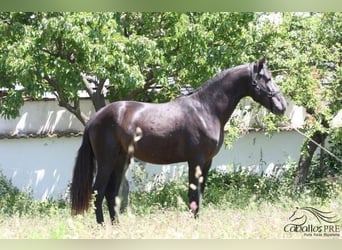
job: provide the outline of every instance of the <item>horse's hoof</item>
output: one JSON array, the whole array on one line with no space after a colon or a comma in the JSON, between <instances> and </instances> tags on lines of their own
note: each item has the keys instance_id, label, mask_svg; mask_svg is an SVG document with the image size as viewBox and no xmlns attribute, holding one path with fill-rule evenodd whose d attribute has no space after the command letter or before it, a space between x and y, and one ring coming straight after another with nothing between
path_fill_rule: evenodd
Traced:
<instances>
[{"instance_id":1,"label":"horse's hoof","mask_svg":"<svg viewBox=\"0 0 342 250\"><path fill-rule=\"evenodd\" d=\"M197 211L198 207L197 203L194 201L193 200L190 204L190 208L193 213L195 213Z\"/></svg>"},{"instance_id":2,"label":"horse's hoof","mask_svg":"<svg viewBox=\"0 0 342 250\"><path fill-rule=\"evenodd\" d=\"M190 208L190 210L194 216L195 219L199 218L199 213L198 215L199 208L196 202L194 201L192 201L189 206Z\"/></svg>"}]
</instances>

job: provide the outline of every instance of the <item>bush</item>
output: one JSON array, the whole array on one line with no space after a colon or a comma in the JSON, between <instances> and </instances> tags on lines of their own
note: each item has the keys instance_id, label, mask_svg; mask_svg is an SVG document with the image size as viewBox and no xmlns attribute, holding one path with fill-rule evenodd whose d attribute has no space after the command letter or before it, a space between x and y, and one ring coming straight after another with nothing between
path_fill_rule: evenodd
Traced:
<instances>
[{"instance_id":1,"label":"bush","mask_svg":"<svg viewBox=\"0 0 342 250\"><path fill-rule=\"evenodd\" d=\"M341 189L341 185L324 180L305 187L304 192L300 193L294 191L294 179L296 164L292 162L288 169L284 171L280 177L269 177L252 174L246 171L240 171L225 173L219 172L214 170L209 172L202 207L211 206L227 206L231 208L242 209L252 205L260 205L264 203L279 204L285 206L296 204L300 201L306 202L308 199L316 203L323 203L336 196ZM187 179L185 179L169 182L158 188L154 188L149 192L131 192L130 197L131 207L135 213L141 214L145 213L149 213L162 208L181 210L187 210L188 199L187 195L188 189Z\"/></svg>"},{"instance_id":2,"label":"bush","mask_svg":"<svg viewBox=\"0 0 342 250\"><path fill-rule=\"evenodd\" d=\"M186 209L188 187L186 179L178 179L180 180L172 181L168 182L163 185L159 185L154 187L151 191L130 192L130 201L131 207L135 213L140 214L152 212L164 208L182 210Z\"/></svg>"},{"instance_id":3,"label":"bush","mask_svg":"<svg viewBox=\"0 0 342 250\"><path fill-rule=\"evenodd\" d=\"M28 202L30 199L29 195L27 193L23 193L17 188L12 185L11 181L6 179L6 178L0 170L0 204L1 214L10 215L17 213L22 214L20 213L26 212L25 211L29 205Z\"/></svg>"},{"instance_id":4,"label":"bush","mask_svg":"<svg viewBox=\"0 0 342 250\"><path fill-rule=\"evenodd\" d=\"M334 191L336 189L336 185L340 185L342 181L342 163L335 158L342 159L342 129L337 129L330 134L328 140L326 147L328 147L329 150L335 157L332 156L326 152L322 151L319 154L315 155L309 170L309 174L306 182L304 185L306 192L311 192L313 196L320 197L324 199L332 198L336 195Z\"/></svg>"},{"instance_id":5,"label":"bush","mask_svg":"<svg viewBox=\"0 0 342 250\"><path fill-rule=\"evenodd\" d=\"M45 215L55 213L58 209L67 207L64 201L55 201L51 200L43 201L38 201L33 198L31 192L25 192L21 191L13 185L11 181L6 178L0 169L0 214L5 216L20 215L18 216L27 215Z\"/></svg>"},{"instance_id":6,"label":"bush","mask_svg":"<svg viewBox=\"0 0 342 250\"><path fill-rule=\"evenodd\" d=\"M245 171L241 171L228 173L220 173L215 171L211 171L208 177L207 187L204 200L205 204L213 204L218 205L222 203L225 203L234 208L240 208L248 206L252 202L256 202L267 201L274 202L278 200L279 182L274 178L268 178L251 174Z\"/></svg>"}]
</instances>

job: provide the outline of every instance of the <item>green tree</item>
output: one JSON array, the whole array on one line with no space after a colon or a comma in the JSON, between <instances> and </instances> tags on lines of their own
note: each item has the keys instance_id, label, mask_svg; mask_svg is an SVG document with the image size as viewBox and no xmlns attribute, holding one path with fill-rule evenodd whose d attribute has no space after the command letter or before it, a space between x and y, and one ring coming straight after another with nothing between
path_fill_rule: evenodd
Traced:
<instances>
[{"instance_id":1,"label":"green tree","mask_svg":"<svg viewBox=\"0 0 342 250\"><path fill-rule=\"evenodd\" d=\"M128 99L147 101L166 101L180 94L179 90L184 83L196 87L222 68L231 66L241 61L239 54L244 48L239 42L253 17L252 13L74 13L0 13L1 46L0 71L1 75L0 84L8 90L6 97L1 97L0 115L9 118L18 116L20 107L23 103L22 96L27 95L37 100L47 91L54 93L60 105L74 114L84 125L88 119L80 109L78 92L85 89L91 98L96 111L105 105L104 91L108 90L107 97L109 101ZM161 91L147 91L152 89Z\"/></svg>"},{"instance_id":2,"label":"green tree","mask_svg":"<svg viewBox=\"0 0 342 250\"><path fill-rule=\"evenodd\" d=\"M341 40L342 17L341 13L278 13L277 19L264 18L270 15L262 14L257 20L263 19L262 23L255 22L253 26L254 31L248 48L258 51L266 51L269 59L270 68L274 69L274 77L281 83L283 92L296 104L305 108L307 115L305 120L304 131L308 137L302 146L295 179L295 187L300 189L305 183L309 174L313 157L318 145L324 146L326 138L332 138L334 146L342 144L341 129L331 128L330 124L332 119L342 107L341 58ZM327 173L331 170L324 164L324 158L331 156L321 151L321 159L318 165L321 171ZM272 126L279 120L270 113L266 117ZM341 169L341 162L334 157L335 169ZM337 148L334 152L342 152L341 148ZM272 120L268 118L273 116Z\"/></svg>"}]
</instances>

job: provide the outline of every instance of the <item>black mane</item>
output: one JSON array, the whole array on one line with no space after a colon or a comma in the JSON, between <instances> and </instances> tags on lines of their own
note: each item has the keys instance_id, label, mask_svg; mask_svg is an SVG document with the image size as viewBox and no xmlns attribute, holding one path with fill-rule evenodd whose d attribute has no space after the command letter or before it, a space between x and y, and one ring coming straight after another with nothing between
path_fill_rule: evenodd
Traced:
<instances>
[{"instance_id":1,"label":"black mane","mask_svg":"<svg viewBox=\"0 0 342 250\"><path fill-rule=\"evenodd\" d=\"M246 64L242 64L244 65L241 65L233 67L223 70L218 73L213 77L209 79L196 89L186 94L185 96L188 96L199 92L200 91L204 90L213 84L222 81L230 72L238 70L242 68L246 67Z\"/></svg>"},{"instance_id":2,"label":"black mane","mask_svg":"<svg viewBox=\"0 0 342 250\"><path fill-rule=\"evenodd\" d=\"M200 86L192 91L188 92L190 93L185 94L185 96L188 96L196 93L207 88L209 86L216 82L221 81L227 74L231 69L226 69L222 71L221 71L218 73L213 77L209 79Z\"/></svg>"}]
</instances>

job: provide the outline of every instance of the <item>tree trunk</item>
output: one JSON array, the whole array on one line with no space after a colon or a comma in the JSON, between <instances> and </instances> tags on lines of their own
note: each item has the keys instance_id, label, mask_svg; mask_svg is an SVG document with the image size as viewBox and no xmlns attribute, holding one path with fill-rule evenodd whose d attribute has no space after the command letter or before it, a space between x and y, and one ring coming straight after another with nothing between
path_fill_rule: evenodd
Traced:
<instances>
[{"instance_id":1,"label":"tree trunk","mask_svg":"<svg viewBox=\"0 0 342 250\"><path fill-rule=\"evenodd\" d=\"M302 147L301 152L302 152L298 163L297 168L294 185L295 190L302 190L304 184L305 184L309 171L313 156L318 146L312 141L314 141L319 144L322 144L325 140L327 136L327 134L323 133L320 131L315 131L313 135L308 139L307 140Z\"/></svg>"},{"instance_id":2,"label":"tree trunk","mask_svg":"<svg viewBox=\"0 0 342 250\"><path fill-rule=\"evenodd\" d=\"M92 101L92 102L96 112L97 111L106 105L105 101L105 97L103 92L106 79L101 79L99 80L95 77L90 77L83 73L81 73L81 76L85 86L85 89L87 92ZM96 88L96 90L94 90L91 84L91 82L95 84Z\"/></svg>"}]
</instances>

